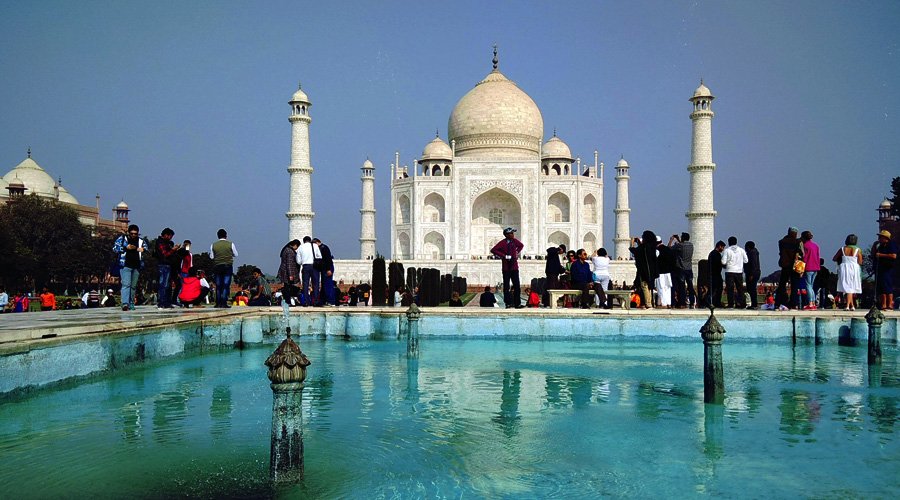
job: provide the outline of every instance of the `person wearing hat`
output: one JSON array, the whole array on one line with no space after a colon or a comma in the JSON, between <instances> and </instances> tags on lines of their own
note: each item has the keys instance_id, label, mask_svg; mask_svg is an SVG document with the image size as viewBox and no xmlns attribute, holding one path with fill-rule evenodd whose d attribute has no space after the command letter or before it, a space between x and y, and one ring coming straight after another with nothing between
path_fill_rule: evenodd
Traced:
<instances>
[{"instance_id":1,"label":"person wearing hat","mask_svg":"<svg viewBox=\"0 0 900 500\"><path fill-rule=\"evenodd\" d=\"M880 309L885 310L890 310L893 306L893 292L892 271L897 258L898 249L897 245L891 238L891 234L888 230L883 230L878 233L878 240L873 244L871 252L875 269L875 275L876 293L880 301Z\"/></svg>"},{"instance_id":2,"label":"person wearing hat","mask_svg":"<svg viewBox=\"0 0 900 500\"><path fill-rule=\"evenodd\" d=\"M504 301L507 308L524 308L521 304L521 297L518 260L520 254L524 246L522 242L515 238L516 229L508 227L503 231L504 239L497 243L490 251L492 255L501 260L503 280Z\"/></svg>"}]
</instances>

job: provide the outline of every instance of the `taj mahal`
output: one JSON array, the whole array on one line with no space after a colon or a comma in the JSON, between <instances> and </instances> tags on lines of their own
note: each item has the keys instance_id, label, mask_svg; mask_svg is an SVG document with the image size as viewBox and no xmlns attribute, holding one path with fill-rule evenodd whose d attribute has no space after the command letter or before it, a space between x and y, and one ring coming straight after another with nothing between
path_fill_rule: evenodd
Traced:
<instances>
[{"instance_id":1,"label":"taj mahal","mask_svg":"<svg viewBox=\"0 0 900 500\"><path fill-rule=\"evenodd\" d=\"M519 270L523 281L543 275L545 249L563 244L572 249L584 248L590 253L603 246L604 166L595 150L592 161L584 163L554 131L546 141L542 113L534 100L501 72L495 48L492 70L458 101L449 116L446 141L438 135L426 144L412 168L400 165L399 152L390 166L390 259L408 266L437 268L443 273L466 277L470 284L495 284L501 280L500 264L490 258L489 249L502 238L503 227L514 227L525 247ZM692 130L687 226L696 248L695 262L714 246L713 172L711 129L713 95L702 82L690 98ZM301 88L289 100L292 132L290 174L289 239L313 235L312 187L309 136L311 100ZM375 253L375 165L367 158L361 168L362 193L359 259L336 261L336 277L347 282L368 282ZM611 273L613 280L632 280L635 271L628 250L631 241L628 162L622 156L613 170L616 185L615 212Z\"/></svg>"}]
</instances>

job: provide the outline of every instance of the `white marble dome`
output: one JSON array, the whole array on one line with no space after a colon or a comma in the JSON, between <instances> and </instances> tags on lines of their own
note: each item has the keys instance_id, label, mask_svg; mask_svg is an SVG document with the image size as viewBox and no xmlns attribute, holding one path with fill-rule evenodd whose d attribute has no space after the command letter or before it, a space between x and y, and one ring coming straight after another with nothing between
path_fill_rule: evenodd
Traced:
<instances>
[{"instance_id":1,"label":"white marble dome","mask_svg":"<svg viewBox=\"0 0 900 500\"><path fill-rule=\"evenodd\" d=\"M627 161L623 158L621 158L617 163L617 167L629 167L629 165Z\"/></svg>"},{"instance_id":2,"label":"white marble dome","mask_svg":"<svg viewBox=\"0 0 900 500\"><path fill-rule=\"evenodd\" d=\"M363 164L361 168L362 169L374 169L374 164L368 159L366 159Z\"/></svg>"},{"instance_id":3,"label":"white marble dome","mask_svg":"<svg viewBox=\"0 0 900 500\"><path fill-rule=\"evenodd\" d=\"M32 158L28 157L3 177L7 183L12 183L15 178L19 180L25 185L28 194L34 193L43 197L56 199L56 194L55 189L56 183L53 178L36 163ZM77 200L63 188L60 185L60 200L69 203L78 204Z\"/></svg>"},{"instance_id":4,"label":"white marble dome","mask_svg":"<svg viewBox=\"0 0 900 500\"><path fill-rule=\"evenodd\" d=\"M888 209L892 208L893 204L891 201L886 198L881 202L880 207L882 209Z\"/></svg>"},{"instance_id":5,"label":"white marble dome","mask_svg":"<svg viewBox=\"0 0 900 500\"><path fill-rule=\"evenodd\" d=\"M494 70L458 101L450 116L448 126L448 134L450 141L456 141L455 148L456 155L461 157L500 158L514 158L533 157L539 154L543 133L543 120L539 108L529 96L497 70Z\"/></svg>"},{"instance_id":6,"label":"white marble dome","mask_svg":"<svg viewBox=\"0 0 900 500\"><path fill-rule=\"evenodd\" d=\"M555 135L544 144L542 150L542 159L563 159L572 161L572 155L570 149L567 144Z\"/></svg>"},{"instance_id":7,"label":"white marble dome","mask_svg":"<svg viewBox=\"0 0 900 500\"><path fill-rule=\"evenodd\" d=\"M705 86L702 81L699 86L694 92L692 98L705 97L713 97L709 88Z\"/></svg>"},{"instance_id":8,"label":"white marble dome","mask_svg":"<svg viewBox=\"0 0 900 500\"><path fill-rule=\"evenodd\" d=\"M298 89L293 95L289 102L301 102L310 103L310 102L306 93L301 90L303 89Z\"/></svg>"},{"instance_id":9,"label":"white marble dome","mask_svg":"<svg viewBox=\"0 0 900 500\"><path fill-rule=\"evenodd\" d=\"M29 156L5 175L3 177L5 184L3 188L17 180L23 183L27 190L25 194L31 194L33 193L45 198L57 199L57 194L55 188L57 185L52 177ZM74 204L79 204L78 200L63 187L59 185L59 201Z\"/></svg>"},{"instance_id":10,"label":"white marble dome","mask_svg":"<svg viewBox=\"0 0 900 500\"><path fill-rule=\"evenodd\" d=\"M115 208L118 209L127 209L129 208L127 204L124 200L122 200L117 204Z\"/></svg>"},{"instance_id":11,"label":"white marble dome","mask_svg":"<svg viewBox=\"0 0 900 500\"><path fill-rule=\"evenodd\" d=\"M452 160L452 150L450 146L439 137L436 137L425 146L422 155L422 160Z\"/></svg>"},{"instance_id":12,"label":"white marble dome","mask_svg":"<svg viewBox=\"0 0 900 500\"><path fill-rule=\"evenodd\" d=\"M72 195L63 187L59 185L59 201L72 204L79 204L76 198Z\"/></svg>"}]
</instances>

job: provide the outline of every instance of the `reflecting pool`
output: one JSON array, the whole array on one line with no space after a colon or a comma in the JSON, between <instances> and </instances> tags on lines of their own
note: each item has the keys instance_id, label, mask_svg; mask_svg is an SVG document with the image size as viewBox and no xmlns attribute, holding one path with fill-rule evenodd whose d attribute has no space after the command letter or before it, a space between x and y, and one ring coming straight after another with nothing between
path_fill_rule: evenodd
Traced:
<instances>
[{"instance_id":1,"label":"reflecting pool","mask_svg":"<svg viewBox=\"0 0 900 500\"><path fill-rule=\"evenodd\" d=\"M262 364L273 346L188 357L122 371L101 378L0 401L0 480L6 498L65 497L275 496L284 497L528 497L595 498L600 496L681 497L704 495L727 496L900 497L900 445L897 434L900 415L900 379L897 346L886 345L881 370L868 370L865 348L731 342L724 343L726 398L724 406L703 405L702 342L653 339L582 340L428 339L421 342L419 359L408 359L403 341L303 340L300 345L313 362L303 395L305 474L303 483L274 489L268 478L272 394Z\"/></svg>"}]
</instances>

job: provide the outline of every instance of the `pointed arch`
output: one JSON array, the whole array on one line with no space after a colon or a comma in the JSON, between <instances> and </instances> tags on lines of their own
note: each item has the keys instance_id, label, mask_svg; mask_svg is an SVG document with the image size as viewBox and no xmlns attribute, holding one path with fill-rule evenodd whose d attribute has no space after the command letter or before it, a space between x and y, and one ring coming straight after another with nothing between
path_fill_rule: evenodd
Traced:
<instances>
[{"instance_id":1,"label":"pointed arch","mask_svg":"<svg viewBox=\"0 0 900 500\"><path fill-rule=\"evenodd\" d=\"M550 196L548 200L548 211L547 209L548 222L570 222L570 202L568 196L560 192L557 192Z\"/></svg>"},{"instance_id":2,"label":"pointed arch","mask_svg":"<svg viewBox=\"0 0 900 500\"><path fill-rule=\"evenodd\" d=\"M549 235L548 240L548 246L555 246L564 245L568 248L571 248L570 242L569 238L567 234L561 231L556 231Z\"/></svg>"},{"instance_id":3,"label":"pointed arch","mask_svg":"<svg viewBox=\"0 0 900 500\"><path fill-rule=\"evenodd\" d=\"M593 232L589 232L584 235L583 241L583 247L588 253L588 255L592 255L596 252L599 247L597 245L597 239Z\"/></svg>"},{"instance_id":4,"label":"pointed arch","mask_svg":"<svg viewBox=\"0 0 900 500\"><path fill-rule=\"evenodd\" d=\"M588 194L584 199L583 203L582 220L586 223L594 224L598 222L598 218L597 201L593 194Z\"/></svg>"},{"instance_id":5,"label":"pointed arch","mask_svg":"<svg viewBox=\"0 0 900 500\"><path fill-rule=\"evenodd\" d=\"M401 194L398 199L398 204L396 213L397 217L397 224L407 224L411 222L410 216L411 212L410 207L410 201L409 197L405 194Z\"/></svg>"},{"instance_id":6,"label":"pointed arch","mask_svg":"<svg viewBox=\"0 0 900 500\"><path fill-rule=\"evenodd\" d=\"M521 203L514 195L500 188L495 187L479 195L473 202L471 207L470 246L472 255L481 256L487 255L494 244L502 238L502 231L504 227L512 227L519 228L521 220Z\"/></svg>"},{"instance_id":7,"label":"pointed arch","mask_svg":"<svg viewBox=\"0 0 900 500\"><path fill-rule=\"evenodd\" d=\"M425 235L423 246L425 257L427 259L439 260L444 259L445 253L445 241L443 235L434 230Z\"/></svg>"},{"instance_id":8,"label":"pointed arch","mask_svg":"<svg viewBox=\"0 0 900 500\"><path fill-rule=\"evenodd\" d=\"M396 246L398 255L395 257L398 259L409 259L411 255L410 254L410 240L409 235L405 232L400 232L397 237L397 246Z\"/></svg>"},{"instance_id":9,"label":"pointed arch","mask_svg":"<svg viewBox=\"0 0 900 500\"><path fill-rule=\"evenodd\" d=\"M445 222L445 200L440 194L433 192L425 196L423 210L424 222Z\"/></svg>"}]
</instances>

